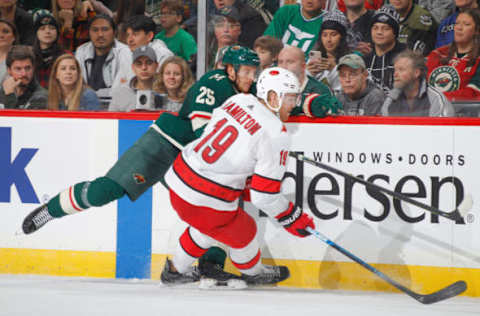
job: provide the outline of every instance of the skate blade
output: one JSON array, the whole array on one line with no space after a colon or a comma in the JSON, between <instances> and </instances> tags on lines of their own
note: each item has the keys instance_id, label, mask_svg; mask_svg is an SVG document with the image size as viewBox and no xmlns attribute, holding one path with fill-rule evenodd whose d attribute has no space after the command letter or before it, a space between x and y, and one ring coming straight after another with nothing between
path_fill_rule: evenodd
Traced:
<instances>
[{"instance_id":1,"label":"skate blade","mask_svg":"<svg viewBox=\"0 0 480 316\"><path fill-rule=\"evenodd\" d=\"M244 280L236 279L232 279L225 281L220 281L210 278L203 278L200 280L199 287L200 289L209 290L239 290L244 289L248 287L246 282Z\"/></svg>"}]
</instances>

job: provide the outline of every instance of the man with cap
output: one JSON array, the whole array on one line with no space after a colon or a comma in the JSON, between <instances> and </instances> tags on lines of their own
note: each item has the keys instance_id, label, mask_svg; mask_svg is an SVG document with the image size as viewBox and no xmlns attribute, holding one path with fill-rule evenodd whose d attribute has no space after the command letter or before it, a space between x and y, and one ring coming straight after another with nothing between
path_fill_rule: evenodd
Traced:
<instances>
[{"instance_id":1,"label":"man with cap","mask_svg":"<svg viewBox=\"0 0 480 316\"><path fill-rule=\"evenodd\" d=\"M162 65L165 59L173 55L173 54L162 40L158 39L154 39L156 27L156 25L153 19L143 14L131 16L124 25L124 27L126 34L128 47L124 47L119 51L120 69L116 76L112 86L113 88L124 83L128 83L134 74L130 65L132 64L132 55L136 48L147 45L153 48L157 56L158 68Z\"/></svg>"},{"instance_id":2,"label":"man with cap","mask_svg":"<svg viewBox=\"0 0 480 316\"><path fill-rule=\"evenodd\" d=\"M374 82L382 88L385 92L389 90L393 87L393 58L407 47L403 44L399 43L397 39L399 32L399 15L391 5L384 5L381 9L377 11L373 17L371 27L371 34L373 45L372 52L364 57L364 60L368 70Z\"/></svg>"},{"instance_id":3,"label":"man with cap","mask_svg":"<svg viewBox=\"0 0 480 316\"><path fill-rule=\"evenodd\" d=\"M42 9L35 12L33 16L34 20L34 34L36 35L33 46L33 50L36 58L35 75L40 85L48 90L48 85L52 66L56 59L61 55L67 52L58 44L59 32L59 25L51 13L47 10Z\"/></svg>"},{"instance_id":4,"label":"man with cap","mask_svg":"<svg viewBox=\"0 0 480 316\"><path fill-rule=\"evenodd\" d=\"M438 25L433 16L428 11L417 4L412 0L390 0L390 2L400 16L400 27L398 39L400 43L406 44L408 48L421 53L426 56L434 48L435 42L435 38Z\"/></svg>"},{"instance_id":5,"label":"man with cap","mask_svg":"<svg viewBox=\"0 0 480 316\"><path fill-rule=\"evenodd\" d=\"M341 86L341 90L336 95L338 100L343 106L343 110L346 115L363 115L372 116L380 114L380 110L385 98L384 92L380 89L369 79L369 75L363 60L358 54L352 53L344 56L340 59L337 67Z\"/></svg>"},{"instance_id":6,"label":"man with cap","mask_svg":"<svg viewBox=\"0 0 480 316\"><path fill-rule=\"evenodd\" d=\"M96 91L98 97L103 105L108 105L111 97L111 88L115 78L120 68L119 52L126 45L115 39L116 26L112 18L106 15L97 15L89 21L89 31L90 41L79 46L75 52L75 56L79 63L82 70L82 74L84 79L91 88Z\"/></svg>"},{"instance_id":7,"label":"man with cap","mask_svg":"<svg viewBox=\"0 0 480 316\"><path fill-rule=\"evenodd\" d=\"M129 111L137 109L146 110L153 110L157 107L161 106L159 97L155 98L155 94L152 89L156 70L158 66L156 54L153 48L146 46L141 46L134 51L132 56L133 62L131 66L135 75L128 83L124 83L112 89L112 100L109 106L109 111Z\"/></svg>"}]
</instances>

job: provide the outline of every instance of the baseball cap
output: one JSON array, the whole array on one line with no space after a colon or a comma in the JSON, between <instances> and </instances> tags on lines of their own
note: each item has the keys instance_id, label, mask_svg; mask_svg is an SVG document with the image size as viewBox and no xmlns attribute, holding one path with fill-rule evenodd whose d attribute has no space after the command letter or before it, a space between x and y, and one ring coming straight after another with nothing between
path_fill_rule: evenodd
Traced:
<instances>
[{"instance_id":1,"label":"baseball cap","mask_svg":"<svg viewBox=\"0 0 480 316\"><path fill-rule=\"evenodd\" d=\"M353 53L342 56L339 60L338 67L339 68L343 65L345 65L354 69L358 69L363 68L361 69L366 69L366 66L364 61L362 57L361 57L357 54Z\"/></svg>"},{"instance_id":2,"label":"baseball cap","mask_svg":"<svg viewBox=\"0 0 480 316\"><path fill-rule=\"evenodd\" d=\"M138 59L140 57L145 56L149 58L151 60L157 62L157 57L155 52L153 48L149 46L145 45L145 46L138 47L133 53L132 57L132 61L134 61Z\"/></svg>"}]
</instances>

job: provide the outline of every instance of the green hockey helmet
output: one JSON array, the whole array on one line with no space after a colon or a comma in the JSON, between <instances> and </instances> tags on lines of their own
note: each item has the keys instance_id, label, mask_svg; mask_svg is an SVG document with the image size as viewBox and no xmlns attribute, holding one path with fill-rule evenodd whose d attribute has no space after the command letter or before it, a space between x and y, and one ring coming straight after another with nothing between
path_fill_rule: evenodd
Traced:
<instances>
[{"instance_id":1,"label":"green hockey helmet","mask_svg":"<svg viewBox=\"0 0 480 316\"><path fill-rule=\"evenodd\" d=\"M235 70L239 70L238 69L240 65L249 65L258 67L260 64L260 60L256 52L248 48L237 45L232 46L228 46L225 51L222 60L223 65L230 64L234 66Z\"/></svg>"}]
</instances>

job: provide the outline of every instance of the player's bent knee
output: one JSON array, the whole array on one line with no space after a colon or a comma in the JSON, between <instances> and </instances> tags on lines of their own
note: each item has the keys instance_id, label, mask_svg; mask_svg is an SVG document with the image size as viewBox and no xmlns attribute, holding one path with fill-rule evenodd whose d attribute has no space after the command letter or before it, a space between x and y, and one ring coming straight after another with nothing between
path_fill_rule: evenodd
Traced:
<instances>
[{"instance_id":1,"label":"player's bent knee","mask_svg":"<svg viewBox=\"0 0 480 316\"><path fill-rule=\"evenodd\" d=\"M246 247L255 237L257 231L257 227L254 219L250 216L244 211L240 209L235 219L231 225L229 231L229 242L225 244L237 249Z\"/></svg>"},{"instance_id":2,"label":"player's bent knee","mask_svg":"<svg viewBox=\"0 0 480 316\"><path fill-rule=\"evenodd\" d=\"M93 206L101 206L109 203L120 198L125 194L125 190L118 184L114 181L106 177L100 177L91 182L88 188L88 195L87 195L89 203Z\"/></svg>"}]
</instances>

